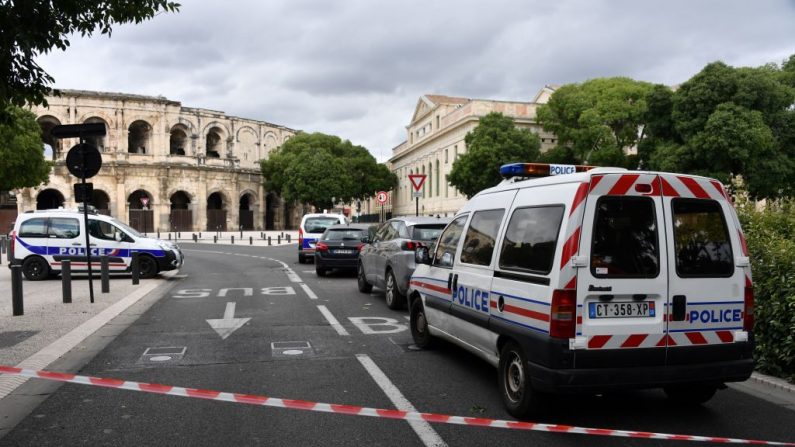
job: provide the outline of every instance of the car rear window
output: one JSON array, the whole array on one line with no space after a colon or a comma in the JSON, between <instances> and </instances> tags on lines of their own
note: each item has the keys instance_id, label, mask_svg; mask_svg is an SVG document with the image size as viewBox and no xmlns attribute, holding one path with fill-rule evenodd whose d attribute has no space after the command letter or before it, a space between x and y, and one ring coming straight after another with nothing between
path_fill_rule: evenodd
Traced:
<instances>
[{"instance_id":1,"label":"car rear window","mask_svg":"<svg viewBox=\"0 0 795 447\"><path fill-rule=\"evenodd\" d=\"M445 228L446 224L425 224L421 225L414 225L412 231L412 240L432 241L437 239L444 228Z\"/></svg>"},{"instance_id":2,"label":"car rear window","mask_svg":"<svg viewBox=\"0 0 795 447\"><path fill-rule=\"evenodd\" d=\"M659 274L659 265L658 228L652 199L647 197L617 196L603 196L597 201L593 232L591 259L591 272L596 277L653 278Z\"/></svg>"},{"instance_id":3,"label":"car rear window","mask_svg":"<svg viewBox=\"0 0 795 447\"><path fill-rule=\"evenodd\" d=\"M329 227L341 223L338 218L322 217L314 217L306 219L304 226L304 228L307 233L323 233Z\"/></svg>"},{"instance_id":4,"label":"car rear window","mask_svg":"<svg viewBox=\"0 0 795 447\"><path fill-rule=\"evenodd\" d=\"M366 234L366 230L360 229L328 229L322 238L323 240L332 241L353 240L360 241Z\"/></svg>"},{"instance_id":5,"label":"car rear window","mask_svg":"<svg viewBox=\"0 0 795 447\"><path fill-rule=\"evenodd\" d=\"M734 271L733 255L728 231L722 210L718 202L711 200L689 199L672 199L674 238L676 257L676 266L677 274L682 277L724 277L731 276Z\"/></svg>"}]
</instances>

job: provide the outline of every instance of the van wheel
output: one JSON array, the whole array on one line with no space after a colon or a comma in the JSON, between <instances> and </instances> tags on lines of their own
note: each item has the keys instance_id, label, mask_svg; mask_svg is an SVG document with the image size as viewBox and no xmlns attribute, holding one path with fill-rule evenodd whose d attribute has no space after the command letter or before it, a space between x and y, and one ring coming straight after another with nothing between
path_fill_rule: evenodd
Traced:
<instances>
[{"instance_id":1,"label":"van wheel","mask_svg":"<svg viewBox=\"0 0 795 447\"><path fill-rule=\"evenodd\" d=\"M541 393L533 390L527 366L527 359L521 347L513 341L507 341L500 352L498 375L499 387L504 404L509 414L517 418L523 418L540 410L543 402Z\"/></svg>"},{"instance_id":2,"label":"van wheel","mask_svg":"<svg viewBox=\"0 0 795 447\"><path fill-rule=\"evenodd\" d=\"M358 290L362 293L369 293L372 289L372 285L368 283L365 274L363 266L361 262L359 262L357 272L357 278Z\"/></svg>"},{"instance_id":3,"label":"van wheel","mask_svg":"<svg viewBox=\"0 0 795 447\"><path fill-rule=\"evenodd\" d=\"M410 308L410 324L412 337L416 346L425 349L432 347L435 341L428 329L428 325L426 316L421 298L414 299Z\"/></svg>"},{"instance_id":4,"label":"van wheel","mask_svg":"<svg viewBox=\"0 0 795 447\"><path fill-rule=\"evenodd\" d=\"M144 279L148 279L153 278L157 275L158 271L158 267L156 261L152 257L148 256L139 256L138 261L139 270L139 274L140 278Z\"/></svg>"},{"instance_id":5,"label":"van wheel","mask_svg":"<svg viewBox=\"0 0 795 447\"><path fill-rule=\"evenodd\" d=\"M708 384L697 384L672 385L663 388L667 397L676 404L688 406L696 406L707 402L717 393L717 386Z\"/></svg>"},{"instance_id":6,"label":"van wheel","mask_svg":"<svg viewBox=\"0 0 795 447\"><path fill-rule=\"evenodd\" d=\"M43 258L36 256L25 259L22 265L22 271L26 279L32 281L37 281L42 280L48 277L50 273L50 269L48 263Z\"/></svg>"},{"instance_id":7,"label":"van wheel","mask_svg":"<svg viewBox=\"0 0 795 447\"><path fill-rule=\"evenodd\" d=\"M391 309L396 310L402 308L404 305L406 297L399 292L396 282L396 279L392 270L388 270L386 276L386 282L385 299L387 306Z\"/></svg>"},{"instance_id":8,"label":"van wheel","mask_svg":"<svg viewBox=\"0 0 795 447\"><path fill-rule=\"evenodd\" d=\"M300 264L305 264L307 261L306 257L302 256L304 255L299 254L298 256L298 260Z\"/></svg>"}]
</instances>

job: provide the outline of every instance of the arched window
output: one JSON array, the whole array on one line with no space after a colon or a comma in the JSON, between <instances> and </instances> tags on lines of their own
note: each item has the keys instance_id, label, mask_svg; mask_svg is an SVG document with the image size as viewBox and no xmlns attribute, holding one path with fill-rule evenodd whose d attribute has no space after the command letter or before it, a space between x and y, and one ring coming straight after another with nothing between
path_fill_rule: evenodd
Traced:
<instances>
[{"instance_id":1,"label":"arched window","mask_svg":"<svg viewBox=\"0 0 795 447\"><path fill-rule=\"evenodd\" d=\"M152 127L146 121L138 120L131 124L128 130L128 153L143 154L147 154L147 147L150 147L150 140Z\"/></svg>"},{"instance_id":2,"label":"arched window","mask_svg":"<svg viewBox=\"0 0 795 447\"><path fill-rule=\"evenodd\" d=\"M101 136L94 136L92 137L87 137L86 141L95 145L100 152L106 152L105 143L105 137ZM104 119L97 117L92 117L85 120L84 123L88 124L93 123L99 123L104 124L107 132L109 126Z\"/></svg>"},{"instance_id":3,"label":"arched window","mask_svg":"<svg viewBox=\"0 0 795 447\"><path fill-rule=\"evenodd\" d=\"M183 125L178 125L171 128L170 139L170 148L169 155L186 155L185 149L187 145L187 135L186 130Z\"/></svg>"},{"instance_id":4,"label":"arched window","mask_svg":"<svg viewBox=\"0 0 795 447\"><path fill-rule=\"evenodd\" d=\"M222 150L221 135L221 130L216 127L212 127L208 132L206 136L206 154L208 158L220 158Z\"/></svg>"}]
</instances>

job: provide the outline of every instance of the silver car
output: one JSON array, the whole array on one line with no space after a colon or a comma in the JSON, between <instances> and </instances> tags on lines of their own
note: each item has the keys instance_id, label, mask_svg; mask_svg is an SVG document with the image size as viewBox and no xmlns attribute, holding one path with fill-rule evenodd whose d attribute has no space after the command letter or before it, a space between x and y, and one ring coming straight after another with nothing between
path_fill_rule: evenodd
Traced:
<instances>
[{"instance_id":1,"label":"silver car","mask_svg":"<svg viewBox=\"0 0 795 447\"><path fill-rule=\"evenodd\" d=\"M358 269L358 290L363 293L369 293L374 286L384 289L386 303L390 309L398 309L405 305L405 296L410 278L415 268L414 252L418 246L432 246L451 218L429 217L399 217L388 220L376 228L365 241L366 242L360 251Z\"/></svg>"}]
</instances>

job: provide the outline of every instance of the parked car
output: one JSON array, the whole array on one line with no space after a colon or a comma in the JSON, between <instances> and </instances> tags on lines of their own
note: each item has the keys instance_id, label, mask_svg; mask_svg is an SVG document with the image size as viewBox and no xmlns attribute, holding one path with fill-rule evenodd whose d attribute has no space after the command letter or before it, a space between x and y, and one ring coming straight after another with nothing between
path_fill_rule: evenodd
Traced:
<instances>
[{"instance_id":1,"label":"parked car","mask_svg":"<svg viewBox=\"0 0 795 447\"><path fill-rule=\"evenodd\" d=\"M358 265L359 251L364 245L362 240L368 238L368 229L373 225L369 224L338 224L327 229L316 243L314 258L316 274L324 277L329 270L334 269L355 271Z\"/></svg>"},{"instance_id":2,"label":"parked car","mask_svg":"<svg viewBox=\"0 0 795 447\"><path fill-rule=\"evenodd\" d=\"M308 259L313 258L317 239L332 225L349 223L349 221L343 214L324 214L314 213L312 214L305 214L302 218L298 232L298 257L299 263L306 263Z\"/></svg>"},{"instance_id":3,"label":"parked car","mask_svg":"<svg viewBox=\"0 0 795 447\"><path fill-rule=\"evenodd\" d=\"M415 268L414 251L419 247L432 245L446 225L452 219L437 217L399 217L388 220L379 226L372 237L367 240L359 255L358 276L358 287L360 292L367 293L375 286L384 289L386 302L390 309L400 309L405 303L405 295L408 288L409 279Z\"/></svg>"}]
</instances>

